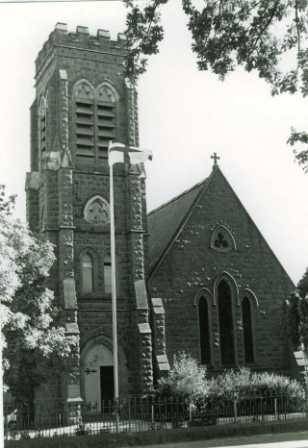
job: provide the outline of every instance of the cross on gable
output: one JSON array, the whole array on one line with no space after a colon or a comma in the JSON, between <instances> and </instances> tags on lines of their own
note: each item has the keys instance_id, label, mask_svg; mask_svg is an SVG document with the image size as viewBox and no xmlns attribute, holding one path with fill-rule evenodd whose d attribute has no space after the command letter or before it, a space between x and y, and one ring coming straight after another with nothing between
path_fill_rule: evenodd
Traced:
<instances>
[{"instance_id":1,"label":"cross on gable","mask_svg":"<svg viewBox=\"0 0 308 448\"><path fill-rule=\"evenodd\" d=\"M218 160L220 160L220 155L219 157L215 151L211 156L211 160L212 158L214 162L214 166L218 166L217 165Z\"/></svg>"}]
</instances>

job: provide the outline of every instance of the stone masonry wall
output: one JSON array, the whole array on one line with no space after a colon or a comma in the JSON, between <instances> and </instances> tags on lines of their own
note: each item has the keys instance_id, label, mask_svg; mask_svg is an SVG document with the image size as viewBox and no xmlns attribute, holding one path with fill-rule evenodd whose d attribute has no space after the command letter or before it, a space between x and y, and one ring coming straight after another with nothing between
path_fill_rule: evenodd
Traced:
<instances>
[{"instance_id":1,"label":"stone masonry wall","mask_svg":"<svg viewBox=\"0 0 308 448\"><path fill-rule=\"evenodd\" d=\"M236 336L237 356L237 365L244 365L243 331L240 301L251 289L255 294L260 305L255 309L255 330L256 362L252 367L260 369L274 369L281 370L287 368L285 332L282 310L282 304L294 286L220 171L217 168L208 187L202 194L187 222L163 261L151 277L149 284L151 295L163 299L166 316L166 338L168 357L171 362L175 353L184 350L200 361L200 348L197 298L203 290L210 301L210 318L212 325L212 367L217 369L221 368L217 315L217 307L213 301L214 284L222 273L226 272L234 278L238 286L239 304L233 304ZM219 252L210 248L210 241L213 230L218 223L226 226L235 238L237 249L230 252Z\"/></svg>"}]
</instances>

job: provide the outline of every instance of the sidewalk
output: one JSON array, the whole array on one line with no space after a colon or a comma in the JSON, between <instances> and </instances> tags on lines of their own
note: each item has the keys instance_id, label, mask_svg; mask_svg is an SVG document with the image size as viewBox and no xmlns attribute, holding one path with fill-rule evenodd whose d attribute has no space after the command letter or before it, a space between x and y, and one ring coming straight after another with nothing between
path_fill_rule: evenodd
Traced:
<instances>
[{"instance_id":1,"label":"sidewalk","mask_svg":"<svg viewBox=\"0 0 308 448\"><path fill-rule=\"evenodd\" d=\"M186 441L185 442L161 444L149 445L141 445L135 448L201 448L222 447L229 446L234 448L238 446L241 448L308 448L308 429L307 431L283 433L263 434L247 436L220 438L209 440L203 440L190 442Z\"/></svg>"}]
</instances>

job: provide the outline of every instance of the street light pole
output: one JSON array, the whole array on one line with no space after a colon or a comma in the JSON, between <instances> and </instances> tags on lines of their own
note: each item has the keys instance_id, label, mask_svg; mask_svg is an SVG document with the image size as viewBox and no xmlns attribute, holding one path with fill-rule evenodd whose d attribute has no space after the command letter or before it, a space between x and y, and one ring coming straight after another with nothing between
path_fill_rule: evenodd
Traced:
<instances>
[{"instance_id":1,"label":"street light pole","mask_svg":"<svg viewBox=\"0 0 308 448\"><path fill-rule=\"evenodd\" d=\"M112 307L112 324L113 346L113 361L114 367L113 371L114 381L114 398L117 407L117 402L119 398L119 386L118 363L118 349L117 326L117 304L116 281L116 261L115 238L115 228L114 205L114 194L113 171L113 164L111 163L109 164L110 176L109 175L110 183L110 224L111 266Z\"/></svg>"},{"instance_id":2,"label":"street light pole","mask_svg":"<svg viewBox=\"0 0 308 448\"><path fill-rule=\"evenodd\" d=\"M116 253L115 230L114 182L113 177L113 165L116 163L124 163L125 159L124 154L127 153L131 165L132 164L139 164L152 159L152 153L132 146L127 146L122 143L118 143L110 141L108 149L109 174L110 186L110 241L111 263L111 275L112 297L112 324L113 346L113 359L114 369L113 373L114 379L114 396L115 404L118 410L119 390L119 380L118 357L118 346L117 323L117 300L116 277ZM118 413L116 409L117 419L118 423Z\"/></svg>"}]
</instances>

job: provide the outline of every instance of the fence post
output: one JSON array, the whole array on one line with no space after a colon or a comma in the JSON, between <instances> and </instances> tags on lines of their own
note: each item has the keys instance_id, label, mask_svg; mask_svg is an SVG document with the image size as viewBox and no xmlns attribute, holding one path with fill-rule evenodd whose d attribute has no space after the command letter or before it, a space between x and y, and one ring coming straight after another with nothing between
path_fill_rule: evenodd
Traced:
<instances>
[{"instance_id":1,"label":"fence post","mask_svg":"<svg viewBox=\"0 0 308 448\"><path fill-rule=\"evenodd\" d=\"M279 420L278 410L277 401L277 397L275 397L274 400L274 411L275 419L278 420Z\"/></svg>"},{"instance_id":2,"label":"fence post","mask_svg":"<svg viewBox=\"0 0 308 448\"><path fill-rule=\"evenodd\" d=\"M233 403L234 417L234 422L236 423L238 419L238 412L237 403L237 399L234 399Z\"/></svg>"},{"instance_id":3,"label":"fence post","mask_svg":"<svg viewBox=\"0 0 308 448\"><path fill-rule=\"evenodd\" d=\"M128 398L128 413L129 427L129 431L131 431L131 400L132 399Z\"/></svg>"},{"instance_id":4,"label":"fence post","mask_svg":"<svg viewBox=\"0 0 308 448\"><path fill-rule=\"evenodd\" d=\"M305 367L304 378L304 385L305 401L305 415L307 418L308 414L308 388L307 375L307 371Z\"/></svg>"}]
</instances>

